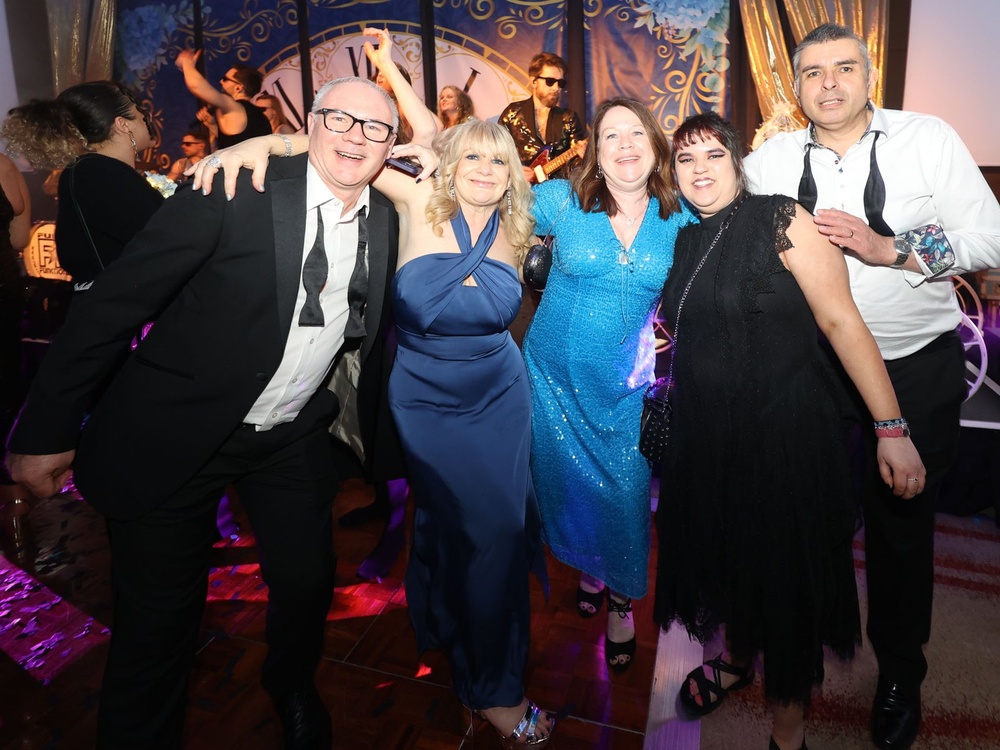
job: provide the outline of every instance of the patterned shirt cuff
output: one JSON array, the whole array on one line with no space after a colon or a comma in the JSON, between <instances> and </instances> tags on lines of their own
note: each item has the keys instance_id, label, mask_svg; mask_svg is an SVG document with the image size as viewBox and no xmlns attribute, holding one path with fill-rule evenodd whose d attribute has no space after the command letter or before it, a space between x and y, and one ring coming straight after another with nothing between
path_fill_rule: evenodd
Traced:
<instances>
[{"instance_id":1,"label":"patterned shirt cuff","mask_svg":"<svg viewBox=\"0 0 1000 750\"><path fill-rule=\"evenodd\" d=\"M931 278L941 275L955 264L956 260L954 250L940 226L932 224L902 233L896 237L910 246L927 269Z\"/></svg>"}]
</instances>

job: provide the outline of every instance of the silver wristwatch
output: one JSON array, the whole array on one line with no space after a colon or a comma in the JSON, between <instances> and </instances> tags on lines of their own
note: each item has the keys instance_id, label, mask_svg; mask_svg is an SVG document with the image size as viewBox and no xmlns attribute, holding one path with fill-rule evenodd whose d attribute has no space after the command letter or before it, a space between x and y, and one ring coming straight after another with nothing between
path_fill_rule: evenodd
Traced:
<instances>
[{"instance_id":1,"label":"silver wristwatch","mask_svg":"<svg viewBox=\"0 0 1000 750\"><path fill-rule=\"evenodd\" d=\"M895 236L893 245L896 253L896 260L888 267L896 269L901 268L907 261L912 251L912 247L903 239Z\"/></svg>"}]
</instances>

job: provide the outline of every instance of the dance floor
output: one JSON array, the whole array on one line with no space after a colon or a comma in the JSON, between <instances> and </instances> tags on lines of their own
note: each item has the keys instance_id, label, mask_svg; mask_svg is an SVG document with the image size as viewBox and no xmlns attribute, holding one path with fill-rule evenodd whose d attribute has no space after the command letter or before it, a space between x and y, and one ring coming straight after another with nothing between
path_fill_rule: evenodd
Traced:
<instances>
[{"instance_id":1,"label":"dance floor","mask_svg":"<svg viewBox=\"0 0 1000 750\"><path fill-rule=\"evenodd\" d=\"M73 750L93 747L98 689L112 620L104 528L100 517L73 492L28 505L11 503L11 488L1 488L0 519L0 750L55 748ZM603 748L618 750L764 750L769 732L759 680L700 723L677 718L675 704L677 679L702 659L703 649L676 631L661 636L650 622L650 599L637 603L638 647L635 665L624 675L610 674L603 661L603 617L583 621L576 613L574 572L550 558L551 596L547 602L536 582L532 584L532 643L526 689L533 700L562 714L552 747L564 749ZM379 522L335 533L339 559L336 597L328 617L324 657L316 681L333 717L337 750L446 750L501 747L490 727L479 721L473 726L449 688L448 666L438 653L417 658L402 586L405 555L381 584L358 580L355 569L378 539ZM925 731L914 748L1000 748L1000 535L991 517L939 517L935 633L928 650L932 668L925 685ZM266 590L259 578L252 535L244 525L238 540L217 545L199 653L191 687L185 746L191 750L262 750L281 747L279 725L257 680L265 650L263 632ZM815 699L809 727L810 748L834 750L867 747L867 712L875 677L873 660L867 649L850 665L829 663L827 683ZM335 503L336 516L369 501L370 491L359 479L348 480ZM861 540L855 547L860 581L864 581Z\"/></svg>"}]
</instances>

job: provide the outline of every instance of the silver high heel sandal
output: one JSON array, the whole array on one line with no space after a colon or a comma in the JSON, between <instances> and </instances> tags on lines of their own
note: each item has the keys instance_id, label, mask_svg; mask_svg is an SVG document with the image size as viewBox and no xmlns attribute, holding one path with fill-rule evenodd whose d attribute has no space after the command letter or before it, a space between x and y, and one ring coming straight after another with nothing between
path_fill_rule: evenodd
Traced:
<instances>
[{"instance_id":1,"label":"silver high heel sandal","mask_svg":"<svg viewBox=\"0 0 1000 750\"><path fill-rule=\"evenodd\" d=\"M472 709L472 716L478 716L488 722L496 731L506 750L514 750L521 747L543 747L549 742L555 727L555 716L548 711L543 711L532 701L528 699L528 704L522 717L515 728L507 735L489 721L481 711ZM551 723L548 734L543 736L536 733L538 721L543 712L550 719Z\"/></svg>"}]
</instances>

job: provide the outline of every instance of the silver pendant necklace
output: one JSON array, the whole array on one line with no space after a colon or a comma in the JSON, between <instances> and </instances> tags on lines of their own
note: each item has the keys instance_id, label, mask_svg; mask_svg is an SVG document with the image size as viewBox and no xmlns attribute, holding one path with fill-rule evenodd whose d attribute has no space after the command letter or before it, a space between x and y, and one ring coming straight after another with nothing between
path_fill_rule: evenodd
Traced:
<instances>
[{"instance_id":1,"label":"silver pendant necklace","mask_svg":"<svg viewBox=\"0 0 1000 750\"><path fill-rule=\"evenodd\" d=\"M630 217L623 212L625 211L621 211L622 216L626 219L626 225L630 227L634 225L639 219L643 217L649 204L648 197L645 203L635 217Z\"/></svg>"}]
</instances>

